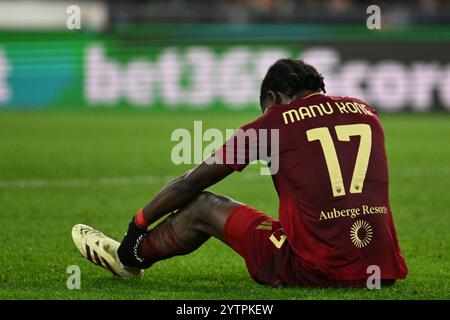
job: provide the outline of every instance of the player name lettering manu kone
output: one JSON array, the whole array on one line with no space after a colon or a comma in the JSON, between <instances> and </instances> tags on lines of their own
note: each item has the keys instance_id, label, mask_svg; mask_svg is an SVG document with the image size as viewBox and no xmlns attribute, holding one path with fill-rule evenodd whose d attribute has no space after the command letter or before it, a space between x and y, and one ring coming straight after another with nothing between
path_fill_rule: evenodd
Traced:
<instances>
[{"instance_id":1,"label":"player name lettering manu kone","mask_svg":"<svg viewBox=\"0 0 450 320\"><path fill-rule=\"evenodd\" d=\"M314 105L304 106L297 108L292 109L282 113L283 119L285 124L297 122L310 118L332 115L335 111L330 102L327 102ZM373 116L373 113L369 111L365 105L361 103L351 102L334 102L339 113L343 114L358 113Z\"/></svg>"},{"instance_id":2,"label":"player name lettering manu kone","mask_svg":"<svg viewBox=\"0 0 450 320\"><path fill-rule=\"evenodd\" d=\"M342 209L338 209L334 208L329 211L321 211L319 219L320 221L333 219L350 217L351 218L355 218L361 215L385 214L389 213L387 207L383 206L374 206L362 205L361 207Z\"/></svg>"}]
</instances>

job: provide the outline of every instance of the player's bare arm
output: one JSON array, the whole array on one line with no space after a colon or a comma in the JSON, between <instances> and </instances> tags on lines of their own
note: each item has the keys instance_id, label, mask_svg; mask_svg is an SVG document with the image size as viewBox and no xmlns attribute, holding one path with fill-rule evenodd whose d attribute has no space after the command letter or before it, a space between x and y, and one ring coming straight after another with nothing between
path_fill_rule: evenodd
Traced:
<instances>
[{"instance_id":1,"label":"player's bare arm","mask_svg":"<svg viewBox=\"0 0 450 320\"><path fill-rule=\"evenodd\" d=\"M149 262L144 260L141 253L134 250L134 248L140 246L146 235L152 238L160 238L159 233L168 233L173 232L175 238L189 247L195 245L195 249L212 235L224 241L223 227L229 212L233 205L233 201L207 193L202 196L202 191L227 177L233 170L225 164L217 163L210 163L213 161L205 161L183 175L167 184L143 209L139 211L129 224L129 228L118 250L120 259L125 265L144 268L149 266ZM179 210L155 228L148 232L147 227L165 215ZM208 210L208 202L215 202L226 210ZM181 247L184 245L172 244L166 246L176 246ZM157 252L163 251L167 248L158 248ZM181 248L175 252L184 252ZM171 255L170 252L163 255Z\"/></svg>"},{"instance_id":2,"label":"player's bare arm","mask_svg":"<svg viewBox=\"0 0 450 320\"><path fill-rule=\"evenodd\" d=\"M184 207L199 195L202 191L227 177L233 170L225 164L215 163L210 163L202 162L198 166L167 184L142 210L142 216L148 224L152 224L165 215L173 211Z\"/></svg>"}]
</instances>

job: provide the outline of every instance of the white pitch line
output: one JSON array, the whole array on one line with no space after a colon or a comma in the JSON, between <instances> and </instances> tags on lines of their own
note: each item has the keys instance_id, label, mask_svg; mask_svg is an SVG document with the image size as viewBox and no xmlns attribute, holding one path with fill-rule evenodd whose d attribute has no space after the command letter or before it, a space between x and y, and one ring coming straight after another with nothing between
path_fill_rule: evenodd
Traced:
<instances>
[{"instance_id":1,"label":"white pitch line","mask_svg":"<svg viewBox=\"0 0 450 320\"><path fill-rule=\"evenodd\" d=\"M153 176L149 175L147 176L110 177L90 178L56 179L44 179L10 180L0 180L0 189L27 188L49 188L53 187L60 188L81 187L98 186L102 186L106 187L111 186L124 186L142 184L147 185L164 184L176 177L171 175L161 176L155 175ZM245 180L252 180L257 179L261 176L253 174L241 176Z\"/></svg>"},{"instance_id":2,"label":"white pitch line","mask_svg":"<svg viewBox=\"0 0 450 320\"><path fill-rule=\"evenodd\" d=\"M168 175L148 175L146 176L104 177L96 178L51 179L35 179L13 180L0 180L0 189L29 188L49 188L53 187L60 188L100 186L106 187L111 186L125 186L142 184L147 185L152 185L159 184L162 186L176 176ZM406 177L437 176L441 178L450 175L450 166L442 167L426 167L396 168L390 169L390 177ZM242 174L240 178L247 181L252 181L260 179L267 179L267 177L257 174L251 173L249 174Z\"/></svg>"},{"instance_id":3,"label":"white pitch line","mask_svg":"<svg viewBox=\"0 0 450 320\"><path fill-rule=\"evenodd\" d=\"M54 179L42 179L14 180L8 181L6 180L0 181L0 188L36 188L59 187L63 188L70 187L106 186L123 186L141 184L145 184L150 185L165 182L163 181L168 181L174 176L135 176L133 177L104 177L93 179L82 178L72 179L62 179L58 180Z\"/></svg>"}]
</instances>

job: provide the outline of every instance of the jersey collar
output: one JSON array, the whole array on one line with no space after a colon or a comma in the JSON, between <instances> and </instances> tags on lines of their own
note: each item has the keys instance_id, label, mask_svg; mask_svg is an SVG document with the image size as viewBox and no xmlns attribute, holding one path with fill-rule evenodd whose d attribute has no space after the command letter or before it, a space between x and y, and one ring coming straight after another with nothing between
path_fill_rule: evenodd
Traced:
<instances>
[{"instance_id":1,"label":"jersey collar","mask_svg":"<svg viewBox=\"0 0 450 320\"><path fill-rule=\"evenodd\" d=\"M314 92L312 93L311 93L303 97L299 97L296 99L294 100L302 99L306 99L313 96L318 95L322 95L322 93L320 92Z\"/></svg>"}]
</instances>

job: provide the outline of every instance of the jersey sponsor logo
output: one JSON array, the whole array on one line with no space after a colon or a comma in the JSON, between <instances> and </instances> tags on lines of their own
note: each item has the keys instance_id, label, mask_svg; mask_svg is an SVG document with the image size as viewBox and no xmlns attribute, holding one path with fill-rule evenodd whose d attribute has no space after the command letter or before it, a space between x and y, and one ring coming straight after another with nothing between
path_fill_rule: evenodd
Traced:
<instances>
[{"instance_id":1,"label":"jersey sponsor logo","mask_svg":"<svg viewBox=\"0 0 450 320\"><path fill-rule=\"evenodd\" d=\"M362 215L386 214L387 214L388 210L386 206L374 206L362 205L361 207L340 209L334 208L328 211L321 210L319 218L320 221L340 218L344 218L349 217L353 219Z\"/></svg>"},{"instance_id":2,"label":"jersey sponsor logo","mask_svg":"<svg viewBox=\"0 0 450 320\"><path fill-rule=\"evenodd\" d=\"M350 237L353 244L358 248L363 248L367 246L372 240L373 236L373 230L371 226L367 221L363 220L356 220L351 227L350 232Z\"/></svg>"}]
</instances>

